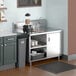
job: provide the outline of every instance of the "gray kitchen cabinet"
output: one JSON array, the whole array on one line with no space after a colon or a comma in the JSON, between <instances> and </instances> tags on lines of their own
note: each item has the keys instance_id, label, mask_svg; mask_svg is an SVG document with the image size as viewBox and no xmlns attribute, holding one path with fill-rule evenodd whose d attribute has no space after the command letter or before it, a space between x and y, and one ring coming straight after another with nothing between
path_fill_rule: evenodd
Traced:
<instances>
[{"instance_id":1,"label":"gray kitchen cabinet","mask_svg":"<svg viewBox=\"0 0 76 76\"><path fill-rule=\"evenodd\" d=\"M14 36L12 36L0 37L0 66L12 64L16 62L16 35Z\"/></svg>"},{"instance_id":2,"label":"gray kitchen cabinet","mask_svg":"<svg viewBox=\"0 0 76 76\"><path fill-rule=\"evenodd\" d=\"M3 41L1 37L0 40L0 67L3 63Z\"/></svg>"},{"instance_id":3,"label":"gray kitchen cabinet","mask_svg":"<svg viewBox=\"0 0 76 76\"><path fill-rule=\"evenodd\" d=\"M17 62L16 61L16 43L14 42L10 42L12 43L8 43L4 44L4 64L9 64Z\"/></svg>"},{"instance_id":4,"label":"gray kitchen cabinet","mask_svg":"<svg viewBox=\"0 0 76 76\"><path fill-rule=\"evenodd\" d=\"M4 44L0 43L0 67L3 63L3 45Z\"/></svg>"},{"instance_id":5,"label":"gray kitchen cabinet","mask_svg":"<svg viewBox=\"0 0 76 76\"><path fill-rule=\"evenodd\" d=\"M11 64L16 62L16 36L6 36L8 37L4 37L4 64Z\"/></svg>"}]
</instances>

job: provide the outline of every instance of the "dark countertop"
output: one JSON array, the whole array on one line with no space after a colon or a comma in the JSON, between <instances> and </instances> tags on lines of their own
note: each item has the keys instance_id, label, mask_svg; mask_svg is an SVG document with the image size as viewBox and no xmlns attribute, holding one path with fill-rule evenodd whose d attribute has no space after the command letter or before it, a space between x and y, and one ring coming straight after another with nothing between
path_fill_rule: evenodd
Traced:
<instances>
[{"instance_id":1,"label":"dark countertop","mask_svg":"<svg viewBox=\"0 0 76 76\"><path fill-rule=\"evenodd\" d=\"M17 33L17 38L19 39L23 38L27 38L29 35L26 33Z\"/></svg>"},{"instance_id":2,"label":"dark countertop","mask_svg":"<svg viewBox=\"0 0 76 76\"><path fill-rule=\"evenodd\" d=\"M27 33L17 33L18 38L24 38L29 36L38 35L49 33L54 32L61 32L63 30L59 29L58 29L47 27L46 29L44 28L40 30L40 29L37 31L35 31Z\"/></svg>"}]
</instances>

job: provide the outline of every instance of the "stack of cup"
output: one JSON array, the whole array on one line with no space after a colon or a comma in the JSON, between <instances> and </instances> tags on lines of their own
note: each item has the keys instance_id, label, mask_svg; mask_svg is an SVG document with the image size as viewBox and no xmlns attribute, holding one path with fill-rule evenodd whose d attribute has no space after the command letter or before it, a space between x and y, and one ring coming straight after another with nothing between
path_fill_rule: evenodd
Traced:
<instances>
[{"instance_id":1,"label":"stack of cup","mask_svg":"<svg viewBox=\"0 0 76 76\"><path fill-rule=\"evenodd\" d=\"M37 46L38 45L38 41L36 40L32 40L31 42L31 46Z\"/></svg>"}]
</instances>

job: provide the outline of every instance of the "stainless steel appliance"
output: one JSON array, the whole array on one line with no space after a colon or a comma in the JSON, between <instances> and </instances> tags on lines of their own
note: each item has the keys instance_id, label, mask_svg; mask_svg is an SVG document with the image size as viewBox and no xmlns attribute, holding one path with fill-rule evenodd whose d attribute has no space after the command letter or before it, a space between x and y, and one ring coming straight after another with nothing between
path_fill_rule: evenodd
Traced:
<instances>
[{"instance_id":1,"label":"stainless steel appliance","mask_svg":"<svg viewBox=\"0 0 76 76\"><path fill-rule=\"evenodd\" d=\"M25 67L26 63L26 43L27 35L25 34L20 34L22 35L18 35L17 38L17 67L22 68L20 67Z\"/></svg>"}]
</instances>

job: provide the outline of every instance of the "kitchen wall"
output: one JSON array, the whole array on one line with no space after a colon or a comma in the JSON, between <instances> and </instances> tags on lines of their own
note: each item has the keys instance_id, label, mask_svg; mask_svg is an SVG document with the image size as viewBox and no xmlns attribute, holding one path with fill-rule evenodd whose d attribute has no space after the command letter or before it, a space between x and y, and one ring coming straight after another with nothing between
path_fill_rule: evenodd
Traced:
<instances>
[{"instance_id":1,"label":"kitchen wall","mask_svg":"<svg viewBox=\"0 0 76 76\"><path fill-rule=\"evenodd\" d=\"M9 32L13 31L12 30L12 23L15 22L20 21L24 21L25 19L25 13L29 12L31 15L31 19L39 19L40 17L45 18L46 18L48 22L48 26L50 27L59 28L63 30L64 30L64 40L63 44L64 42L63 49L64 47L63 51L65 51L62 53L67 54L68 54L68 0L42 0L42 6L38 7L31 7L17 8L17 0L4 0L4 2L7 8L7 10L5 10L7 21L7 22L0 23L0 31Z\"/></svg>"},{"instance_id":2,"label":"kitchen wall","mask_svg":"<svg viewBox=\"0 0 76 76\"><path fill-rule=\"evenodd\" d=\"M63 52L66 56L68 53L68 0L47 0L47 7L46 12L48 13L46 13L48 24L49 27L58 28L62 29L64 31L63 34L64 34L64 38L62 39L64 39L63 46L64 50L63 48Z\"/></svg>"},{"instance_id":3,"label":"kitchen wall","mask_svg":"<svg viewBox=\"0 0 76 76\"><path fill-rule=\"evenodd\" d=\"M45 13L46 5L46 0L42 0L42 6L34 7L29 7L17 8L17 0L4 0L4 2L7 8L7 10L5 10L7 21L7 22L0 23L0 31L9 32L13 31L12 30L12 23L15 22L20 21L24 21L25 19L25 13L29 12L31 15L31 19L37 19L41 18L39 17L46 18L46 11Z\"/></svg>"},{"instance_id":4,"label":"kitchen wall","mask_svg":"<svg viewBox=\"0 0 76 76\"><path fill-rule=\"evenodd\" d=\"M74 55L73 54L75 55L75 60L76 58L76 7L75 9L76 5L76 0L69 0L68 3L69 8L68 9L69 12L67 13L69 14L68 17L68 46L69 50L68 51L70 55Z\"/></svg>"}]
</instances>

